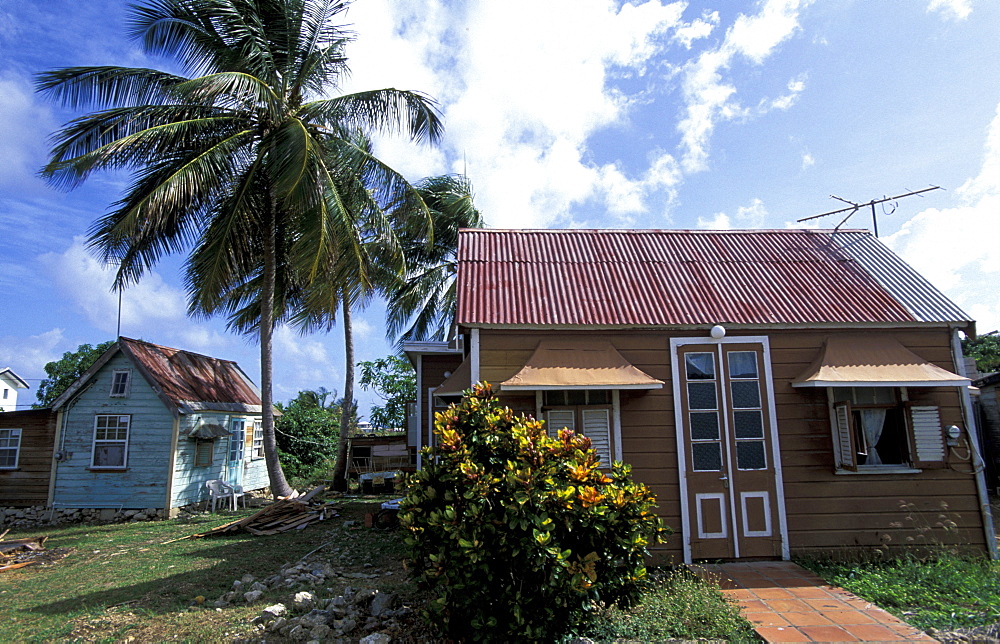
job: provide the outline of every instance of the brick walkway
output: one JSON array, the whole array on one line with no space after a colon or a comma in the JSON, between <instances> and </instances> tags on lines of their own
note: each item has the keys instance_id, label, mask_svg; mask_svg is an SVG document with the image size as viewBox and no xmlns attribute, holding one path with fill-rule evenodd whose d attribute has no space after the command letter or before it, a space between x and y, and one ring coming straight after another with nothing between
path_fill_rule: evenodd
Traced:
<instances>
[{"instance_id":1,"label":"brick walkway","mask_svg":"<svg viewBox=\"0 0 1000 644\"><path fill-rule=\"evenodd\" d=\"M736 599L741 606L743 615L756 626L756 632L768 642L843 642L866 641L890 642L937 641L874 605L841 588L830 586L824 580L792 562L764 562L732 563L691 566L699 575L712 577L719 581L724 593Z\"/></svg>"}]
</instances>

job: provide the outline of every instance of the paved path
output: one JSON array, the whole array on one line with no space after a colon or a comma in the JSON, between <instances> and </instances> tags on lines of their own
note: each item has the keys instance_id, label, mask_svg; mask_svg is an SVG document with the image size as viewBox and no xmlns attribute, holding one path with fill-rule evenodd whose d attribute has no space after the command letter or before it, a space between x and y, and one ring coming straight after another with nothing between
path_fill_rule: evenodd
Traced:
<instances>
[{"instance_id":1,"label":"paved path","mask_svg":"<svg viewBox=\"0 0 1000 644\"><path fill-rule=\"evenodd\" d=\"M718 580L724 592L738 601L746 618L755 625L756 632L768 642L849 642L866 641L889 642L936 642L932 638L874 605L841 588L830 586L824 580L793 562L760 562L696 565L691 568L700 575L709 575Z\"/></svg>"}]
</instances>

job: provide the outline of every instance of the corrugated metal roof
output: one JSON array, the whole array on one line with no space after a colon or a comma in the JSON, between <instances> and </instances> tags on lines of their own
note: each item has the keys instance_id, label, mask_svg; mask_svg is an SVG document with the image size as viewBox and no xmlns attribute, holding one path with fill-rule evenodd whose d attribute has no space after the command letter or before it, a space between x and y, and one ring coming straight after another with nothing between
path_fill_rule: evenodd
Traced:
<instances>
[{"instance_id":1,"label":"corrugated metal roof","mask_svg":"<svg viewBox=\"0 0 1000 644\"><path fill-rule=\"evenodd\" d=\"M554 326L678 326L710 324L756 324L968 322L970 318L866 231L770 230L726 231L646 230L475 230L462 230L459 244L458 323L465 325Z\"/></svg>"},{"instance_id":2,"label":"corrugated metal roof","mask_svg":"<svg viewBox=\"0 0 1000 644\"><path fill-rule=\"evenodd\" d=\"M211 408L211 404L232 404L261 407L260 393L235 362L224 360L137 340L121 337L118 346L132 357L138 365L160 390L161 395L169 399L178 407L188 407L190 403L203 403L198 407Z\"/></svg>"}]
</instances>

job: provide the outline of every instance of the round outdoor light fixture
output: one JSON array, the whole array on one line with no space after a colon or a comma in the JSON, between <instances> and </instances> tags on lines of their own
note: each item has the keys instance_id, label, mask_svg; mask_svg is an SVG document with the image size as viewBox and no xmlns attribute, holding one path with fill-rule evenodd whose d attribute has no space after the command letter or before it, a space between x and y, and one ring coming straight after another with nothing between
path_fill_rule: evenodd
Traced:
<instances>
[{"instance_id":1,"label":"round outdoor light fixture","mask_svg":"<svg viewBox=\"0 0 1000 644\"><path fill-rule=\"evenodd\" d=\"M722 339L726 334L726 329L721 325L716 325L711 328L710 334L713 339Z\"/></svg>"}]
</instances>

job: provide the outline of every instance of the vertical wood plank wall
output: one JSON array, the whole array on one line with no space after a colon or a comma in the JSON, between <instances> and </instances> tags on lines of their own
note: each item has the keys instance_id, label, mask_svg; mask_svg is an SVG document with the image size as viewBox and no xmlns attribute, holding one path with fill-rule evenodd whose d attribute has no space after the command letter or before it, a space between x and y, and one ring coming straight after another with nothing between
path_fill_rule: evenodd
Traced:
<instances>
[{"instance_id":1,"label":"vertical wood plank wall","mask_svg":"<svg viewBox=\"0 0 1000 644\"><path fill-rule=\"evenodd\" d=\"M791 388L791 383L814 361L829 334L858 331L816 330L746 330L728 335L767 335L770 341L778 431L782 457L790 547L793 555L814 552L834 553L883 545L891 547L929 541L985 548L979 504L969 464L950 449L947 468L923 470L916 474L836 474L826 389L806 390ZM681 560L681 522L669 344L669 338L708 335L704 333L657 331L561 332L481 330L481 379L496 384L514 375L525 363L541 339L578 337L610 341L626 359L649 375L666 383L663 389L637 392L622 391L622 441L624 460L632 465L635 478L649 485L658 498L661 518L676 531L657 552L658 557ZM953 372L949 329L871 330L897 340L920 357ZM942 424L965 426L957 388L910 388L912 402L940 406ZM958 527L947 531L935 525L949 519ZM522 395L509 401L533 411ZM425 370L425 387L435 382Z\"/></svg>"},{"instance_id":2,"label":"vertical wood plank wall","mask_svg":"<svg viewBox=\"0 0 1000 644\"><path fill-rule=\"evenodd\" d=\"M23 507L46 505L49 485L57 414L49 409L0 412L0 429L22 429L17 470L0 469L0 506Z\"/></svg>"}]
</instances>

